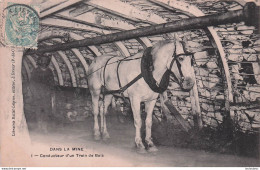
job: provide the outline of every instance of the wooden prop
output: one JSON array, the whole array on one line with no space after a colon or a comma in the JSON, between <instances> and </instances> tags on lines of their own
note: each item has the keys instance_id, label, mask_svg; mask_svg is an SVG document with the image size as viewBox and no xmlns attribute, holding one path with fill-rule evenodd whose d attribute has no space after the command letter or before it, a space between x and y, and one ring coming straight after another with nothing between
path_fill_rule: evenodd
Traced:
<instances>
[{"instance_id":1,"label":"wooden prop","mask_svg":"<svg viewBox=\"0 0 260 170\"><path fill-rule=\"evenodd\" d=\"M162 107L163 111L167 113L168 112L170 111L170 114L173 115L182 126L185 131L188 132L190 132L188 131L192 128L191 127L185 119L184 121L184 119L174 106L170 100L165 101L164 103L167 107L169 109L163 108L165 107Z\"/></svg>"}]
</instances>

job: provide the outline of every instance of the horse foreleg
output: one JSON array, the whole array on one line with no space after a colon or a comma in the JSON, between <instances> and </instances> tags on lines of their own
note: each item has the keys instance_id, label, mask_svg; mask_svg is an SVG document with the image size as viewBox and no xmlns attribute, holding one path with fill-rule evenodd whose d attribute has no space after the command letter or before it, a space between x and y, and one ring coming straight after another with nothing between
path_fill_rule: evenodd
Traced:
<instances>
[{"instance_id":1,"label":"horse foreleg","mask_svg":"<svg viewBox=\"0 0 260 170\"><path fill-rule=\"evenodd\" d=\"M96 140L100 140L100 133L98 121L99 107L99 94L97 93L93 94L92 95L92 103L94 118L94 139Z\"/></svg>"},{"instance_id":2,"label":"horse foreleg","mask_svg":"<svg viewBox=\"0 0 260 170\"><path fill-rule=\"evenodd\" d=\"M147 114L146 121L146 134L145 141L147 145L147 150L151 152L153 152L158 150L154 144L151 137L152 120L152 115L153 111L156 101L157 100L151 100L153 101L149 101L145 102L145 110Z\"/></svg>"},{"instance_id":3,"label":"horse foreleg","mask_svg":"<svg viewBox=\"0 0 260 170\"><path fill-rule=\"evenodd\" d=\"M134 118L134 123L136 131L135 142L137 149L138 152L141 153L146 153L145 148L142 142L141 134L141 130L142 122L140 112L140 102L141 102L139 98L131 97L130 98L131 106Z\"/></svg>"},{"instance_id":4,"label":"horse foreleg","mask_svg":"<svg viewBox=\"0 0 260 170\"><path fill-rule=\"evenodd\" d=\"M114 96L110 95L106 95L104 101L104 105L103 103L101 107L100 105L101 109L100 107L101 124L101 131L103 140L106 140L110 138L108 131L107 132L106 119L107 109L110 104L112 100L112 97Z\"/></svg>"}]
</instances>

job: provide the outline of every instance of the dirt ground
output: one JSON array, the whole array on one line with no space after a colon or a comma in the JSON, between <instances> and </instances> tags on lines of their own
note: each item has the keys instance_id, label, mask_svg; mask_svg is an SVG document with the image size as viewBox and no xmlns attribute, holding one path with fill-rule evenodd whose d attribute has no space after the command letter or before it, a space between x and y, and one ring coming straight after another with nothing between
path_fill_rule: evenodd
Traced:
<instances>
[{"instance_id":1,"label":"dirt ground","mask_svg":"<svg viewBox=\"0 0 260 170\"><path fill-rule=\"evenodd\" d=\"M56 92L56 107L53 114L55 115L48 124L48 133L44 133L36 128L34 108L30 105L30 98L25 98L25 114L31 138L36 151L35 154L46 153L61 153L59 152L49 152L50 148L60 147L64 148L69 147L81 147L85 149L84 153L98 153L105 157L98 157L95 159L71 158L69 162L65 159L62 161L54 161L57 159L37 158L38 164L42 163L42 166L131 166L164 166L173 167L192 166L227 167L231 166L248 167L260 167L259 152L260 149L259 134L248 134L232 133L228 134L223 128L216 129L204 128L200 131L193 130L188 133L183 130L176 120L166 121L163 118L160 124L157 119L153 119L152 136L154 141L158 147L159 151L155 153L150 153L140 154L136 152L134 141L135 133L131 111L128 110L127 115L123 117L121 113L111 108L107 116L107 126L111 138L107 141L94 141L93 136L93 118L91 108L91 100L85 89L78 91L68 88ZM77 112L77 119L68 119L68 113L72 113ZM39 146L46 148L39 152ZM144 121L145 116L145 112L142 116ZM144 137L144 127L142 133ZM50 164L45 164L49 162L53 162ZM72 107L68 106L69 102ZM45 162L42 160L50 160Z\"/></svg>"},{"instance_id":2,"label":"dirt ground","mask_svg":"<svg viewBox=\"0 0 260 170\"><path fill-rule=\"evenodd\" d=\"M55 147L64 146L68 147L72 146L77 147L83 147L99 153L103 154L105 158L100 158L100 165L105 166L166 166L170 167L197 166L219 166L217 167L241 166L245 167L260 166L259 159L250 157L234 156L236 155L214 153L196 149L187 149L176 146L165 146L157 144L159 151L155 153L150 153L140 154L135 151L134 142L135 131L131 117L124 118L124 123L120 122L116 114L110 113L107 117L107 123L111 138L107 141L93 141L93 117L88 117L85 121L69 123L58 123L54 121L49 127L49 133L45 134L41 133L35 126L34 124L30 124L31 129L30 134L32 140L35 145L42 143ZM108 158L113 158L114 161L118 159L118 162L111 162L111 159L106 162ZM99 166L97 164L90 166Z\"/></svg>"}]
</instances>

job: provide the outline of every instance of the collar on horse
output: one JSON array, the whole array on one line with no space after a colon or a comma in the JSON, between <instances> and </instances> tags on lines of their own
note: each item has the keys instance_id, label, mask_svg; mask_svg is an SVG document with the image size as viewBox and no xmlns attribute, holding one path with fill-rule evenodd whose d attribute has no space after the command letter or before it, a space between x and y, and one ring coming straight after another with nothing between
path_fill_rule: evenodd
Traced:
<instances>
[{"instance_id":1,"label":"collar on horse","mask_svg":"<svg viewBox=\"0 0 260 170\"><path fill-rule=\"evenodd\" d=\"M157 82L154 78L153 75L154 68L153 63L152 57L151 53L152 47L148 47L144 52L141 62L141 71L142 77L143 77L145 81L152 90L157 93L161 93L165 91L167 88L169 84L170 71L168 70L164 73L162 78L159 84ZM173 63L172 61L171 63Z\"/></svg>"}]
</instances>

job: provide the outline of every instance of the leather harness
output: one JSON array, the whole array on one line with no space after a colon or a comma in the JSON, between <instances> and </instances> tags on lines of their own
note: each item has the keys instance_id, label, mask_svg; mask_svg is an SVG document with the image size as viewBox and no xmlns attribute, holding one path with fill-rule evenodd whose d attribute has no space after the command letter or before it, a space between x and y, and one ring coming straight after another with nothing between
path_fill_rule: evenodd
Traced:
<instances>
[{"instance_id":1,"label":"leather harness","mask_svg":"<svg viewBox=\"0 0 260 170\"><path fill-rule=\"evenodd\" d=\"M122 87L119 75L119 68L122 61L128 61L138 59L140 59L140 58L129 59L125 58L121 60L118 60L117 71L117 76L118 80L119 88L118 90L106 90L105 73L106 67L111 59L116 57L112 57L108 59L104 67L103 75L104 85L104 89L103 93L104 95L109 94L120 93L124 99L124 97L123 92L132 85L139 80L139 79L144 78L145 81L152 90L157 93L161 93L165 91L167 88L169 84L169 79L171 71L170 71L172 68L175 61L176 61L177 67L182 80L181 81L183 80L183 74L181 70L181 65L179 61L176 59L180 56L185 55L194 55L191 53L180 54L176 55L176 43L175 45L175 50L173 54L173 56L175 55L172 60L170 64L170 68L166 70L159 84L159 86L152 74L154 69L151 52L152 48L153 47L149 47L145 50L141 59L141 68L141 73L131 81L129 83ZM181 83L178 79L174 73L172 74L174 78L179 84Z\"/></svg>"}]
</instances>

